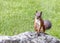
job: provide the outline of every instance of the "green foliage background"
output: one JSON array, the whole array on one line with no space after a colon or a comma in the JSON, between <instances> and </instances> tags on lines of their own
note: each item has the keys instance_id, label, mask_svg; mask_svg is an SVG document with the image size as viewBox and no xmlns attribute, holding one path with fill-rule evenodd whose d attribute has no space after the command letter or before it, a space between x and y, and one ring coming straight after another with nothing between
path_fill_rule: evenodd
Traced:
<instances>
[{"instance_id":1,"label":"green foliage background","mask_svg":"<svg viewBox=\"0 0 60 43\"><path fill-rule=\"evenodd\" d=\"M51 21L52 23L52 28L51 29L46 31L46 33L47 33L54 36L58 38L60 38L60 33L59 35L60 31L60 0L0 0L0 35L13 35L18 34L22 32L29 31L34 31L33 25L34 23L34 17L36 10L43 11L43 19L47 19Z\"/></svg>"}]
</instances>

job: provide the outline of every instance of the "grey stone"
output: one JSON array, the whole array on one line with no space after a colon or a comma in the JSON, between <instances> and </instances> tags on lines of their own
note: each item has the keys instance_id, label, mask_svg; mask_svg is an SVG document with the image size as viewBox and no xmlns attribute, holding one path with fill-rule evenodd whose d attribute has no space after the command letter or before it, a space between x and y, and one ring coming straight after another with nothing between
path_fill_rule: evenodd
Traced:
<instances>
[{"instance_id":1,"label":"grey stone","mask_svg":"<svg viewBox=\"0 0 60 43\"><path fill-rule=\"evenodd\" d=\"M17 35L11 36L0 36L0 43L60 43L60 39L58 39L45 33L40 33L40 36L38 36L36 32L24 32L26 33L21 33Z\"/></svg>"}]
</instances>

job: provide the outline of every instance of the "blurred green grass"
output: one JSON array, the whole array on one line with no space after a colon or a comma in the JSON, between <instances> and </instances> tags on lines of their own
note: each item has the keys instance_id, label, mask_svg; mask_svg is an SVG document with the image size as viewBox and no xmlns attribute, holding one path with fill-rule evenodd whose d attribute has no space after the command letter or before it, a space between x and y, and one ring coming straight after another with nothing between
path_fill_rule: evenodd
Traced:
<instances>
[{"instance_id":1,"label":"blurred green grass","mask_svg":"<svg viewBox=\"0 0 60 43\"><path fill-rule=\"evenodd\" d=\"M58 38L60 38L60 33L59 35L60 31L60 1L54 0L0 0L0 35L13 35L18 34L22 32L29 31L34 31L33 24L34 26L34 18L35 12L36 10L43 11L43 19L47 19L51 21L52 23L52 28L51 29L46 31L46 33L47 33L54 36Z\"/></svg>"}]
</instances>

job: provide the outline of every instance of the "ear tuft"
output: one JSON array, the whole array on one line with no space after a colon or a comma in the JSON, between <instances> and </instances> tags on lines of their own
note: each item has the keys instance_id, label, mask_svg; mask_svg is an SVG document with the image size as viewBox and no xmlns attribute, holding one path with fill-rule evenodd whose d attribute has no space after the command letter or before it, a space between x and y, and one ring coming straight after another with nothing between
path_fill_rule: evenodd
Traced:
<instances>
[{"instance_id":1,"label":"ear tuft","mask_svg":"<svg viewBox=\"0 0 60 43\"><path fill-rule=\"evenodd\" d=\"M42 11L39 13L42 14Z\"/></svg>"},{"instance_id":2,"label":"ear tuft","mask_svg":"<svg viewBox=\"0 0 60 43\"><path fill-rule=\"evenodd\" d=\"M36 9L36 14L38 12Z\"/></svg>"}]
</instances>

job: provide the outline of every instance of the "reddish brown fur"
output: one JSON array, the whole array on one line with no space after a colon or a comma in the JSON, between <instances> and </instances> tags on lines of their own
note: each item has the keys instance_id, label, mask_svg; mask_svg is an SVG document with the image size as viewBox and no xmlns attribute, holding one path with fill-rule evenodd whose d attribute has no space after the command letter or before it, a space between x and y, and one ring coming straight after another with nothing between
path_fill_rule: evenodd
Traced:
<instances>
[{"instance_id":1,"label":"reddish brown fur","mask_svg":"<svg viewBox=\"0 0 60 43\"><path fill-rule=\"evenodd\" d=\"M45 28L43 19L41 17L40 22L41 24L40 29L43 29L43 32L45 32Z\"/></svg>"}]
</instances>

